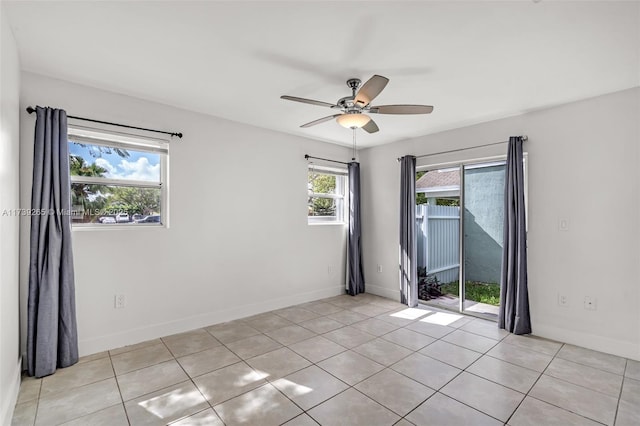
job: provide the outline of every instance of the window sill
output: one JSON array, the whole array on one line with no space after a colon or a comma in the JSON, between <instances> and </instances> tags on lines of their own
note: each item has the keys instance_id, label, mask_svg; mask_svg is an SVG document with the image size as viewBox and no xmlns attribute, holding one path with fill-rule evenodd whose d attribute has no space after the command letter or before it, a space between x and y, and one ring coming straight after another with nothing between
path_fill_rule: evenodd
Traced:
<instances>
[{"instance_id":1,"label":"window sill","mask_svg":"<svg viewBox=\"0 0 640 426\"><path fill-rule=\"evenodd\" d=\"M92 231L108 231L113 230L118 231L141 230L162 229L166 229L169 227L165 224L157 225L129 225L110 224L106 225L72 225L72 232L79 231L79 232Z\"/></svg>"},{"instance_id":2,"label":"window sill","mask_svg":"<svg viewBox=\"0 0 640 426\"><path fill-rule=\"evenodd\" d=\"M347 226L347 223L345 222L308 222L308 225L311 226Z\"/></svg>"}]
</instances>

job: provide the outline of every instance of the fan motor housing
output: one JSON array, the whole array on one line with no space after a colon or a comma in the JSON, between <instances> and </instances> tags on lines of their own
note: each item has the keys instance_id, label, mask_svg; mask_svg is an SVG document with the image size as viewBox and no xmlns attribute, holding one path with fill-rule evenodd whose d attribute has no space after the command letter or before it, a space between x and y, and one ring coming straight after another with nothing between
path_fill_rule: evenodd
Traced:
<instances>
[{"instance_id":1,"label":"fan motor housing","mask_svg":"<svg viewBox=\"0 0 640 426\"><path fill-rule=\"evenodd\" d=\"M345 109L353 108L354 104L354 100L355 96L347 96L349 97L344 97L338 100L336 104L340 107L340 108Z\"/></svg>"}]
</instances>

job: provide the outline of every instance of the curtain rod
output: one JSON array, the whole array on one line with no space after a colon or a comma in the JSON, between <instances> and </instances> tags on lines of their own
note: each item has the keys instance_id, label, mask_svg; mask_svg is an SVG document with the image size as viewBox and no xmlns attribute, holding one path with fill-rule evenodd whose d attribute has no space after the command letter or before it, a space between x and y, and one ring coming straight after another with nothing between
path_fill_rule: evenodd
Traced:
<instances>
[{"instance_id":1,"label":"curtain rod","mask_svg":"<svg viewBox=\"0 0 640 426\"><path fill-rule=\"evenodd\" d=\"M181 139L183 136L182 132L177 133L145 128L127 125L110 122L92 119L80 117L69 115L66 117L73 119L86 121L103 124L110 125L127 128L140 130L158 133L165 134L172 136L176 136ZM29 105L26 110L30 115L37 110Z\"/></svg>"},{"instance_id":2,"label":"curtain rod","mask_svg":"<svg viewBox=\"0 0 640 426\"><path fill-rule=\"evenodd\" d=\"M455 149L451 150L438 152L424 155L416 156L416 158L422 158L437 155L443 154L463 151L478 148L496 145L501 144L507 143L510 141L500 141L502 142L497 142L480 145L475 146L471 147ZM521 136L523 142L527 142L528 138L525 134ZM401 162L401 157L396 159Z\"/></svg>"},{"instance_id":3,"label":"curtain rod","mask_svg":"<svg viewBox=\"0 0 640 426\"><path fill-rule=\"evenodd\" d=\"M308 160L309 158L316 159L331 162L343 164L347 165L350 163L340 161L323 158L311 156L307 154L305 154L304 158Z\"/></svg>"}]
</instances>

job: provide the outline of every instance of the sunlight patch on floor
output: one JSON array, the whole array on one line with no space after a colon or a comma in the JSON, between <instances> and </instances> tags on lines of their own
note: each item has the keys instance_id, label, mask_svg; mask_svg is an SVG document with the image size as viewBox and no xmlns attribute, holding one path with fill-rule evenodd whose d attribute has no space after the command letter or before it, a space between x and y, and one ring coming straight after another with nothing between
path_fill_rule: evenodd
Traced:
<instances>
[{"instance_id":1,"label":"sunlight patch on floor","mask_svg":"<svg viewBox=\"0 0 640 426\"><path fill-rule=\"evenodd\" d=\"M420 320L420 322L424 322L434 324L447 326L463 318L463 315L454 314L441 312L437 312L432 315L426 317Z\"/></svg>"},{"instance_id":2,"label":"sunlight patch on floor","mask_svg":"<svg viewBox=\"0 0 640 426\"><path fill-rule=\"evenodd\" d=\"M296 397L302 395L307 394L313 391L313 389L303 385L298 384L289 380L283 378L274 382L273 384L288 395Z\"/></svg>"},{"instance_id":3,"label":"sunlight patch on floor","mask_svg":"<svg viewBox=\"0 0 640 426\"><path fill-rule=\"evenodd\" d=\"M250 424L251 421L254 425L256 413L265 413L269 411L278 411L281 405L278 401L274 400L274 394L278 394L277 390L269 385L265 385L266 387L259 388L254 391L239 396L232 400L234 403L227 406L224 404L218 405L215 409L222 419L233 419L233 424Z\"/></svg>"},{"instance_id":4,"label":"sunlight patch on floor","mask_svg":"<svg viewBox=\"0 0 640 426\"><path fill-rule=\"evenodd\" d=\"M394 317L405 319L414 320L428 314L432 312L427 310L414 308L408 308L403 310L389 315L389 316Z\"/></svg>"},{"instance_id":5,"label":"sunlight patch on floor","mask_svg":"<svg viewBox=\"0 0 640 426\"><path fill-rule=\"evenodd\" d=\"M242 387L254 382L255 382L268 378L269 374L259 371L253 371L239 377L234 381L233 385L235 386Z\"/></svg>"},{"instance_id":6,"label":"sunlight patch on floor","mask_svg":"<svg viewBox=\"0 0 640 426\"><path fill-rule=\"evenodd\" d=\"M138 405L142 407L151 414L160 419L165 419L170 418L175 414L176 410L184 410L185 405L192 406L197 406L203 402L201 393L196 389L186 391L185 389L179 388L161 395L139 402Z\"/></svg>"}]
</instances>

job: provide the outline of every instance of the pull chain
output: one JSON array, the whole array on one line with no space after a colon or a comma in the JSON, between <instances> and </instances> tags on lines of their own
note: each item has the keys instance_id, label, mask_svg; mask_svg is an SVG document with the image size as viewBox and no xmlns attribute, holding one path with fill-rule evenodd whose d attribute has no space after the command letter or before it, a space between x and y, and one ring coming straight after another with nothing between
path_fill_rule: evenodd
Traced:
<instances>
[{"instance_id":1,"label":"pull chain","mask_svg":"<svg viewBox=\"0 0 640 426\"><path fill-rule=\"evenodd\" d=\"M356 127L354 127L352 128L353 132L353 146L352 150L353 150L352 154L353 156L352 161L355 161L356 159Z\"/></svg>"}]
</instances>

